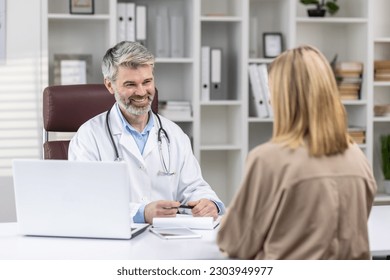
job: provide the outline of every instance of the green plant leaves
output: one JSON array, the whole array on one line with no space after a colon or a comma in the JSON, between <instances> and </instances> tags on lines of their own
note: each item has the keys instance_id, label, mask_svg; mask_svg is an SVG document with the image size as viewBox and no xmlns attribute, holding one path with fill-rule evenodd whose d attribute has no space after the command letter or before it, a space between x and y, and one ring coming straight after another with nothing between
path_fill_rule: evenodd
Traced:
<instances>
[{"instance_id":1,"label":"green plant leaves","mask_svg":"<svg viewBox=\"0 0 390 280\"><path fill-rule=\"evenodd\" d=\"M339 7L336 3L332 2L328 1L330 2L326 2L326 6L328 10L328 12L332 15L336 13L339 9Z\"/></svg>"}]
</instances>

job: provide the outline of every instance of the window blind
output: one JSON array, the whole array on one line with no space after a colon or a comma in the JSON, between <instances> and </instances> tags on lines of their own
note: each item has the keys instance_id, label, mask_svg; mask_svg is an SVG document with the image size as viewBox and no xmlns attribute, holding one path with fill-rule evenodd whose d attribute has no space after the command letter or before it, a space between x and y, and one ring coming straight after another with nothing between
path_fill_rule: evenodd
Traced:
<instances>
[{"instance_id":1,"label":"window blind","mask_svg":"<svg viewBox=\"0 0 390 280\"><path fill-rule=\"evenodd\" d=\"M39 61L32 59L26 58L20 59L7 60L6 63L0 65L0 176L12 176L12 160L16 158L41 158L42 131L41 110L41 100L40 72Z\"/></svg>"}]
</instances>

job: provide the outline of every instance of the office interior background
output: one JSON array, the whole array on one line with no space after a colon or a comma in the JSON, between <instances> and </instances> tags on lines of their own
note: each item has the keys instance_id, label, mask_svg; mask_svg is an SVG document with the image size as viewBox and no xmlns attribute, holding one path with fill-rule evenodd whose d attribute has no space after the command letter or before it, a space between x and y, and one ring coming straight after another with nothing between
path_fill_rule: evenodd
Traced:
<instances>
[{"instance_id":1,"label":"office interior background","mask_svg":"<svg viewBox=\"0 0 390 280\"><path fill-rule=\"evenodd\" d=\"M387 13L390 9L390 0L337 0L340 8L336 15L321 17L307 17L307 7L295 0L95 0L92 13L80 14L70 13L70 0L0 0L5 8L0 11L1 22L0 61L0 222L16 222L12 177L12 158L42 158L42 92L46 86L56 84L60 59L73 59L85 61L87 83L103 83L100 67L101 59L107 49L126 36L119 31L118 3L126 5L132 3L147 10L144 24L145 38L139 38L156 55L155 76L160 100L177 101L181 104L190 104L191 111L189 115L170 115L171 119L178 123L191 139L195 155L200 163L204 177L227 205L238 188L242 177L246 155L250 149L268 140L272 134L272 116L261 111L265 108L252 108L254 99L249 70L251 65L266 65L270 63L275 52L306 43L318 47L330 61L336 57L340 65L361 64L359 89L343 98L351 131L359 130L359 144L372 165L379 188L375 204L390 204L390 194L386 194L381 162L380 136L390 134L390 119L385 112L390 103L390 82L388 69L383 70L383 76L376 76L378 66L374 61L382 61L382 66L390 63L390 20ZM213 59L204 55L205 50L217 50L219 56L217 68L217 79L211 79L208 85L209 91L204 90L205 62ZM72 137L68 134L59 133L51 137Z\"/></svg>"}]
</instances>

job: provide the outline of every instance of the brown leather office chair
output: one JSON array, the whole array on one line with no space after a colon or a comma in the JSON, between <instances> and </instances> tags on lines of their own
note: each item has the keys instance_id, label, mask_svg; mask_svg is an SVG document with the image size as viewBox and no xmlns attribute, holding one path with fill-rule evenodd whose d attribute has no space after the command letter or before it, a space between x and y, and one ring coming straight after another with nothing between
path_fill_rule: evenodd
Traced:
<instances>
[{"instance_id":1,"label":"brown leather office chair","mask_svg":"<svg viewBox=\"0 0 390 280\"><path fill-rule=\"evenodd\" d=\"M44 134L44 140L43 149L44 159L68 159L68 154L69 140L63 140L49 141L49 132L76 132L83 123L95 116L110 109L115 102L114 96L108 92L104 84L85 84L81 85L65 85L49 86L44 89L43 96L43 112ZM156 94L152 104L152 110L157 113L158 101L158 93L156 88Z\"/></svg>"}]
</instances>

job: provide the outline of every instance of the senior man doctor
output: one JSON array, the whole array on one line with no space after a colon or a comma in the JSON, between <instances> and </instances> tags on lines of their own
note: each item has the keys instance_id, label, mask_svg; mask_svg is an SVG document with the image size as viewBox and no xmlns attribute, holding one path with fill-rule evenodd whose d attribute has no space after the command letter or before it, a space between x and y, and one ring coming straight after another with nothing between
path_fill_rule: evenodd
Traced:
<instances>
[{"instance_id":1,"label":"senior man doctor","mask_svg":"<svg viewBox=\"0 0 390 280\"><path fill-rule=\"evenodd\" d=\"M191 211L193 216L211 216L215 218L226 211L224 205L202 176L199 164L193 154L189 138L178 125L161 116L154 114L151 110L151 104L155 94L155 85L153 72L154 62L154 56L145 47L138 43L124 41L107 50L102 62L102 70L104 78L104 83L109 92L115 96L116 102L110 110L91 119L81 126L76 134L71 140L69 148L69 160L105 161L124 160L128 164L130 175L130 197L132 204L133 222L152 222L153 217L171 217L176 215L180 205L185 205L193 207Z\"/></svg>"}]
</instances>

